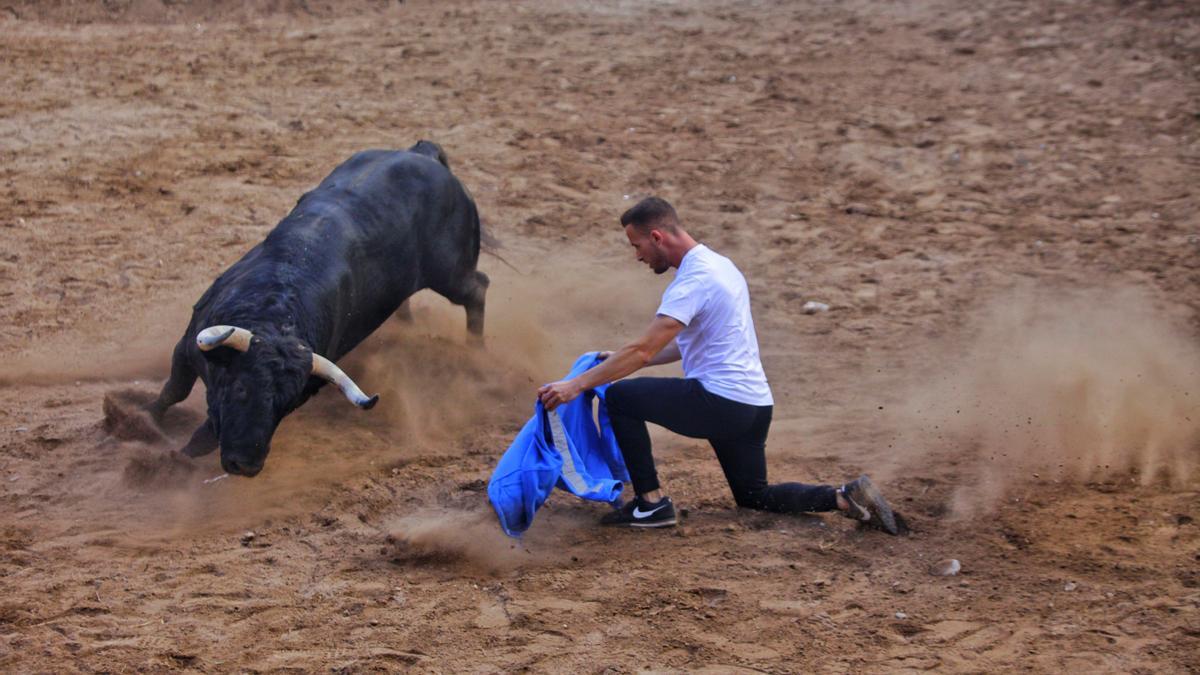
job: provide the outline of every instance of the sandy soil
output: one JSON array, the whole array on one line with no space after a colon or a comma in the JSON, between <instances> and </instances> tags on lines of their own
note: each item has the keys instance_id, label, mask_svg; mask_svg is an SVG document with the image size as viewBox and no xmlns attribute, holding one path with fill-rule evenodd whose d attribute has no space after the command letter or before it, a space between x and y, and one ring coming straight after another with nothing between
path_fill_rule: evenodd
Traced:
<instances>
[{"instance_id":1,"label":"sandy soil","mask_svg":"<svg viewBox=\"0 0 1200 675\"><path fill-rule=\"evenodd\" d=\"M10 2L0 12L0 349L0 657L4 672L249 671L626 672L991 671L1196 672L1200 648L1200 293L1200 13L1193 2L767 2L171 2L126 2ZM334 166L359 148L407 146L423 137L442 143L517 272L485 256L492 279L486 352L466 347L462 312L434 295L416 297L416 324L388 326L345 362L348 372L384 400L368 414L324 394L285 421L259 478L222 480L215 456L192 462L171 455L199 418L198 392L157 430L119 412L157 390L193 300ZM706 445L663 434L658 447L663 480L687 518L671 533L599 530L603 507L556 496L521 543L501 536L483 487L497 458L531 410L534 387L561 374L580 350L612 347L645 324L665 283L634 262L614 220L633 199L653 192L674 200L693 233L740 264L751 284L765 365L778 401L769 454L773 478L833 483L869 470L914 526L911 536L892 539L833 516L785 517L736 510ZM959 576L935 577L929 568L946 557L962 561ZM830 312L804 315L807 300L829 303Z\"/></svg>"}]
</instances>

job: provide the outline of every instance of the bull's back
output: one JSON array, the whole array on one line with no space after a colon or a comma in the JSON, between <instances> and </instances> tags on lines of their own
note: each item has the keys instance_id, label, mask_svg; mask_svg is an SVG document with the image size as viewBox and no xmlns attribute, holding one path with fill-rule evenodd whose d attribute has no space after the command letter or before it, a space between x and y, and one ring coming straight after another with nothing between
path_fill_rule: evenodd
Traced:
<instances>
[{"instance_id":1,"label":"bull's back","mask_svg":"<svg viewBox=\"0 0 1200 675\"><path fill-rule=\"evenodd\" d=\"M294 321L316 351L336 360L350 350L388 318L408 296L424 288L435 288L475 270L479 248L479 226L474 204L448 168L431 156L413 152L373 150L355 154L299 200L293 211L270 232L268 236L219 277L195 305L189 335L209 324L256 325Z\"/></svg>"},{"instance_id":2,"label":"bull's back","mask_svg":"<svg viewBox=\"0 0 1200 675\"><path fill-rule=\"evenodd\" d=\"M291 213L264 241L265 254L269 259L296 258L316 282L314 290L333 322L326 347L334 359L346 352L378 327L407 297L424 288L433 287L476 267L479 245L479 226L475 207L457 179L438 160L414 152L373 150L358 153L331 172L315 189L303 196Z\"/></svg>"},{"instance_id":3,"label":"bull's back","mask_svg":"<svg viewBox=\"0 0 1200 675\"><path fill-rule=\"evenodd\" d=\"M385 251L394 256L416 255L411 262L418 265L433 253L429 245L449 239L478 246L478 222L474 207L462 186L444 165L428 156L407 151L370 150L358 153L339 166L312 191L304 195L291 214L278 228L282 234L309 236L303 229L314 225L314 220L322 217L334 222L338 237L349 247L335 254L340 259L365 255L373 260ZM293 222L301 232L289 232ZM356 250L365 246L370 250Z\"/></svg>"}]
</instances>

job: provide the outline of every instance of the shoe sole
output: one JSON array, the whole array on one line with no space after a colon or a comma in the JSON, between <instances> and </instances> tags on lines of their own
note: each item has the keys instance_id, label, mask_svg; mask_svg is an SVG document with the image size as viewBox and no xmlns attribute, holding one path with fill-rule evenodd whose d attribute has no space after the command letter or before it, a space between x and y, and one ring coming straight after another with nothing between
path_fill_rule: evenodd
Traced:
<instances>
[{"instance_id":1,"label":"shoe sole","mask_svg":"<svg viewBox=\"0 0 1200 675\"><path fill-rule=\"evenodd\" d=\"M670 527L677 525L677 519L673 519L668 521L663 521L651 523L643 523L635 522L627 523L628 526L633 527L649 529L653 528Z\"/></svg>"},{"instance_id":2,"label":"shoe sole","mask_svg":"<svg viewBox=\"0 0 1200 675\"><path fill-rule=\"evenodd\" d=\"M677 524L677 519L673 518L670 520L647 522L630 521L618 522L600 522L601 527L630 527L651 528L673 526Z\"/></svg>"},{"instance_id":3,"label":"shoe sole","mask_svg":"<svg viewBox=\"0 0 1200 675\"><path fill-rule=\"evenodd\" d=\"M860 490L871 516L869 523L892 535L898 535L899 531L893 511L886 500L869 479L865 479L859 485Z\"/></svg>"}]
</instances>

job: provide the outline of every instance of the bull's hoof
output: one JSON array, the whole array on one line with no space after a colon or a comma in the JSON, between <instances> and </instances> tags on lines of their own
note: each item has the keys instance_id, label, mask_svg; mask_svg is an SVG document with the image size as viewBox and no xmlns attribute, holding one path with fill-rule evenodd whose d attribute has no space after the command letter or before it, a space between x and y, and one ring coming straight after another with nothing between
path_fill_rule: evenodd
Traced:
<instances>
[{"instance_id":1,"label":"bull's hoof","mask_svg":"<svg viewBox=\"0 0 1200 675\"><path fill-rule=\"evenodd\" d=\"M123 473L124 482L128 485L139 488L164 488L177 487L188 483L198 469L193 463L175 453L167 453L147 448L138 448L130 457Z\"/></svg>"},{"instance_id":2,"label":"bull's hoof","mask_svg":"<svg viewBox=\"0 0 1200 675\"><path fill-rule=\"evenodd\" d=\"M215 451L218 447L200 447L189 443L189 444L179 449L178 454L190 458L194 459L208 455Z\"/></svg>"}]
</instances>

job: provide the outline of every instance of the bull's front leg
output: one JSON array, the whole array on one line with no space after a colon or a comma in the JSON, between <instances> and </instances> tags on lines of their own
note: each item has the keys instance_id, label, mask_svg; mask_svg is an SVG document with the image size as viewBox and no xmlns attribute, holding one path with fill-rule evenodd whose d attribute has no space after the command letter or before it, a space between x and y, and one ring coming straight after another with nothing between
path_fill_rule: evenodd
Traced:
<instances>
[{"instance_id":1,"label":"bull's front leg","mask_svg":"<svg viewBox=\"0 0 1200 675\"><path fill-rule=\"evenodd\" d=\"M211 453L219 447L219 439L215 432L210 417L199 427L195 431L185 446L180 449L180 453L193 458L200 457Z\"/></svg>"},{"instance_id":2,"label":"bull's front leg","mask_svg":"<svg viewBox=\"0 0 1200 675\"><path fill-rule=\"evenodd\" d=\"M176 346L173 353L171 372L158 397L145 408L156 423L161 423L163 415L168 408L187 398L191 391L197 378L197 374L187 358L187 352L188 342L186 336Z\"/></svg>"}]
</instances>

